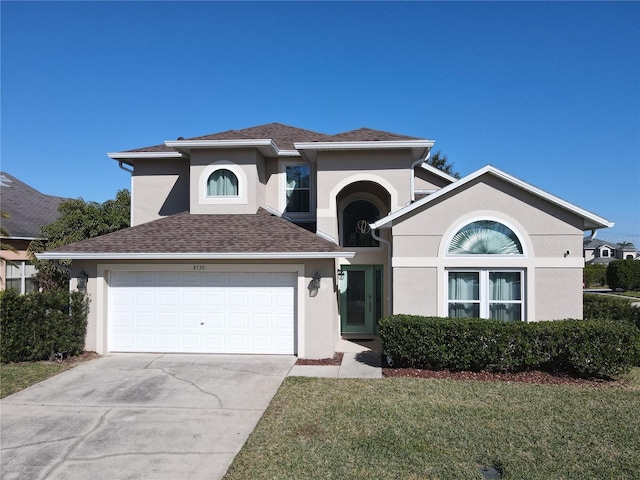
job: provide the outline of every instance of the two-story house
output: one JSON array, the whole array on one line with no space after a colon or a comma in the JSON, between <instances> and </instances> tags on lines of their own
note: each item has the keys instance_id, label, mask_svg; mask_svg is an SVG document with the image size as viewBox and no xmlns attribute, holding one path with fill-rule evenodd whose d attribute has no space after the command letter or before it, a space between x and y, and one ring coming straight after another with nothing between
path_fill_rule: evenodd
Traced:
<instances>
[{"instance_id":1,"label":"two-story house","mask_svg":"<svg viewBox=\"0 0 640 480\"><path fill-rule=\"evenodd\" d=\"M426 164L435 141L362 128L332 136L279 124L270 124L187 139L181 137L155 146L108 154L131 174L132 228L51 250L40 257L51 259L73 259L72 289L80 279L92 297L86 348L100 352L196 352L294 354L310 359L331 356L340 337L376 335L378 318L392 313L495 318L510 321L532 321L582 317L582 232L612 226L608 220L582 209L489 165L458 180Z\"/></svg>"},{"instance_id":2,"label":"two-story house","mask_svg":"<svg viewBox=\"0 0 640 480\"><path fill-rule=\"evenodd\" d=\"M586 264L602 264L606 265L613 260L635 260L640 259L640 254L633 244L629 243L617 243L596 239L592 237L588 237L583 240L583 251Z\"/></svg>"}]
</instances>

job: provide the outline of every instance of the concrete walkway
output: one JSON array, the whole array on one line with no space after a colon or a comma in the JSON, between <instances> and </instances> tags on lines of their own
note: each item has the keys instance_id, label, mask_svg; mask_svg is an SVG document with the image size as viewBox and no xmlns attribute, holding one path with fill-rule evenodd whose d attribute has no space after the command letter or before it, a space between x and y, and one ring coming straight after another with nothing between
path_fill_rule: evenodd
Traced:
<instances>
[{"instance_id":1,"label":"concrete walkway","mask_svg":"<svg viewBox=\"0 0 640 480\"><path fill-rule=\"evenodd\" d=\"M341 365L294 365L291 369L288 375L293 376L322 377L329 378L382 378L380 347L380 343L378 339L367 340L363 341L341 339L336 346L336 352L343 352L343 359Z\"/></svg>"}]
</instances>

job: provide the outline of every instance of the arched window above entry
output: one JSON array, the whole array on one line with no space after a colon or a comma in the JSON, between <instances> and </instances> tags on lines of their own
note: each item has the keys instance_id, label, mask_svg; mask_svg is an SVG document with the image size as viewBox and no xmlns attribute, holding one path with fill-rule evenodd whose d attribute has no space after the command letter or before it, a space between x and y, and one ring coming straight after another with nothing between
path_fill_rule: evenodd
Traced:
<instances>
[{"instance_id":1,"label":"arched window above entry","mask_svg":"<svg viewBox=\"0 0 640 480\"><path fill-rule=\"evenodd\" d=\"M448 248L448 254L453 255L523 255L523 247L518 237L510 228L499 222L491 220L480 220L469 223L459 230L453 237Z\"/></svg>"},{"instance_id":2,"label":"arched window above entry","mask_svg":"<svg viewBox=\"0 0 640 480\"><path fill-rule=\"evenodd\" d=\"M236 175L231 171L225 168L221 168L214 171L209 177L207 181L207 196L211 197L228 196L239 196L238 185L238 180Z\"/></svg>"},{"instance_id":3,"label":"arched window above entry","mask_svg":"<svg viewBox=\"0 0 640 480\"><path fill-rule=\"evenodd\" d=\"M369 201L365 200L357 200L348 204L343 210L342 235L342 245L346 247L379 247L379 242L372 237L369 225L379 219L380 215L378 207Z\"/></svg>"}]
</instances>

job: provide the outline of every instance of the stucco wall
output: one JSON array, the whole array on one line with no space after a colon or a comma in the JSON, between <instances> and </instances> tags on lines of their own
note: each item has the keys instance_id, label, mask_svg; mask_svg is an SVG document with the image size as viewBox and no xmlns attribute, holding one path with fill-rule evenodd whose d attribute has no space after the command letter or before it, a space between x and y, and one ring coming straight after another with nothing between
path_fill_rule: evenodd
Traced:
<instances>
[{"instance_id":1,"label":"stucco wall","mask_svg":"<svg viewBox=\"0 0 640 480\"><path fill-rule=\"evenodd\" d=\"M242 261L213 262L199 261L194 263L222 271L267 271L271 268L277 271L292 271L299 275L296 290L296 346L298 355L307 358L324 358L332 356L339 337L338 310L335 286L335 259L330 259L307 260L263 261L258 262ZM76 261L73 264L71 288L75 290L78 274L83 271L89 274L87 289L90 299L87 336L85 346L86 350L107 353L108 329L108 284L110 271L127 269L134 270L161 270L174 269L192 271L194 262L165 261L107 262L99 264L94 261ZM314 296L308 288L315 273L321 275L321 287ZM301 328L303 333L300 338L297 333Z\"/></svg>"},{"instance_id":2,"label":"stucco wall","mask_svg":"<svg viewBox=\"0 0 640 480\"><path fill-rule=\"evenodd\" d=\"M132 195L131 209L132 215L132 226L137 225L166 216L189 210L189 171L188 160L184 159L155 161L149 159L135 160L131 183Z\"/></svg>"},{"instance_id":3,"label":"stucco wall","mask_svg":"<svg viewBox=\"0 0 640 480\"><path fill-rule=\"evenodd\" d=\"M525 316L528 321L555 319L569 317L582 318L582 242L581 217L490 175L485 175L451 195L445 196L416 210L393 226L394 246L394 312L447 316L446 277L448 268L487 268L522 269L525 273ZM472 221L486 218L502 222L519 234L524 248L524 256L447 256L446 251L449 241L459 228ZM423 298L424 292L422 284L425 269L431 269L428 278L433 279L432 273L436 272L436 294L431 303Z\"/></svg>"},{"instance_id":4,"label":"stucco wall","mask_svg":"<svg viewBox=\"0 0 640 480\"><path fill-rule=\"evenodd\" d=\"M254 149L213 149L209 150L194 150L191 155L190 179L190 213L195 214L251 214L256 212L259 206L263 206L265 202L264 165L264 158ZM234 172L238 178L239 188L239 198L206 198L206 186L210 171L212 167L225 167Z\"/></svg>"}]
</instances>

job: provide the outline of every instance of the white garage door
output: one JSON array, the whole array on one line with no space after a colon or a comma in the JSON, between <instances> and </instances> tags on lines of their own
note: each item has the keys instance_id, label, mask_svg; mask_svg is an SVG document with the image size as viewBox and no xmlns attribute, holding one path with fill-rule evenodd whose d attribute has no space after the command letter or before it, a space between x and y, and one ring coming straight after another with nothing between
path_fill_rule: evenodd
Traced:
<instances>
[{"instance_id":1,"label":"white garage door","mask_svg":"<svg viewBox=\"0 0 640 480\"><path fill-rule=\"evenodd\" d=\"M109 334L109 352L160 352L294 354L294 305L296 277L294 273L183 272L182 272L111 272L108 330Z\"/></svg>"}]
</instances>

